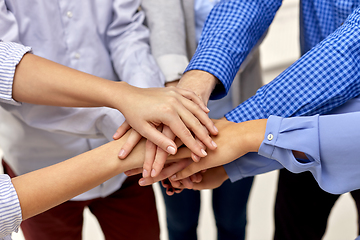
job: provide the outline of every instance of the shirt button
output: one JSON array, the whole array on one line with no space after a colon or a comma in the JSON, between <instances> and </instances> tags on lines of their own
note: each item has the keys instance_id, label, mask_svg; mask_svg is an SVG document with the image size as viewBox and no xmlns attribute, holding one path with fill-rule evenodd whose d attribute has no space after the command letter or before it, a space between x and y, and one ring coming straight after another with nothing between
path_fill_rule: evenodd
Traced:
<instances>
[{"instance_id":1,"label":"shirt button","mask_svg":"<svg viewBox=\"0 0 360 240\"><path fill-rule=\"evenodd\" d=\"M272 135L274 134L268 134L267 138L270 142L272 140L274 136Z\"/></svg>"},{"instance_id":2,"label":"shirt button","mask_svg":"<svg viewBox=\"0 0 360 240\"><path fill-rule=\"evenodd\" d=\"M70 18L72 18L73 14L71 11L68 11L67 13L67 17Z\"/></svg>"},{"instance_id":3,"label":"shirt button","mask_svg":"<svg viewBox=\"0 0 360 240\"><path fill-rule=\"evenodd\" d=\"M81 57L80 53L75 53L74 56L77 60L78 59Z\"/></svg>"}]
</instances>

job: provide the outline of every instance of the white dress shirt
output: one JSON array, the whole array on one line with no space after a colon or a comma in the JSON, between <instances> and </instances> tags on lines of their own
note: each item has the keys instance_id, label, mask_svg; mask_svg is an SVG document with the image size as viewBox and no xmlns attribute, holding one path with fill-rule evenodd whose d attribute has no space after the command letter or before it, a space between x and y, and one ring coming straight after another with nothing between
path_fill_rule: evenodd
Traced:
<instances>
[{"instance_id":1,"label":"white dress shirt","mask_svg":"<svg viewBox=\"0 0 360 240\"><path fill-rule=\"evenodd\" d=\"M148 38L148 31L142 24L144 17L143 13L138 11L139 1L117 0L92 1L87 0L69 1L71 0L37 1L8 0L0 2L0 40L18 42L31 47L34 54L91 74L111 80L123 80L140 87L163 87L164 80L162 75L149 51ZM15 173L19 175L63 161L112 140L112 135L125 119L117 110L106 108L66 108L28 104L24 103L20 106L16 106L2 103L0 111L0 145L4 152L4 157ZM119 188L126 177L122 174L111 179L99 186L75 198L77 200L84 200L107 196Z\"/></svg>"}]
</instances>

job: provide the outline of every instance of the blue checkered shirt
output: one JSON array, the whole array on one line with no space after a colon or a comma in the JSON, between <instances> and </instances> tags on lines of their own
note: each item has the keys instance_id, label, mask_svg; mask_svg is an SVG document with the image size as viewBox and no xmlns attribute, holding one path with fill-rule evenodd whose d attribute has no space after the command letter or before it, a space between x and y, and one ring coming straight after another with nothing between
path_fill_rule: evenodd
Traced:
<instances>
[{"instance_id":1,"label":"blue checkered shirt","mask_svg":"<svg viewBox=\"0 0 360 240\"><path fill-rule=\"evenodd\" d=\"M270 83L258 90L257 94L227 114L226 118L231 121L238 122L262 118L268 118L271 114L284 117L319 114L325 113L360 94L359 68L360 58L360 10L356 7L360 5L360 1L340 0L301 0L301 48L303 53L308 52ZM280 0L257 1L253 0L242 1L238 0L232 0L223 2L214 8L208 18L197 50L186 71L197 69L209 72L215 76L221 81L222 85L216 88L213 94L214 98L223 96L228 91L239 66L267 29L281 4Z\"/></svg>"}]
</instances>

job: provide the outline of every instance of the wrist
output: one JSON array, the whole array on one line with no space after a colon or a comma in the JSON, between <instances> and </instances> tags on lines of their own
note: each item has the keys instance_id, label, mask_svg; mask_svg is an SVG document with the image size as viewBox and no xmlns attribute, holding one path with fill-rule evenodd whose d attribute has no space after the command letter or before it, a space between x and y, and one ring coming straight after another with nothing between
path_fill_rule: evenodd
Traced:
<instances>
[{"instance_id":1,"label":"wrist","mask_svg":"<svg viewBox=\"0 0 360 240\"><path fill-rule=\"evenodd\" d=\"M179 85L178 83L177 87L193 91L196 95L197 95L203 100L206 105L211 95L211 94L215 87L218 81L216 77L209 73L204 71L198 70L192 70L187 72L186 72L180 80Z\"/></svg>"},{"instance_id":2,"label":"wrist","mask_svg":"<svg viewBox=\"0 0 360 240\"><path fill-rule=\"evenodd\" d=\"M225 182L228 178L229 180L229 177L224 167L222 166L220 166L220 170L222 174L222 181Z\"/></svg>"},{"instance_id":3,"label":"wrist","mask_svg":"<svg viewBox=\"0 0 360 240\"><path fill-rule=\"evenodd\" d=\"M168 82L165 83L165 87L176 87L178 85L179 81L179 79L174 81Z\"/></svg>"},{"instance_id":4,"label":"wrist","mask_svg":"<svg viewBox=\"0 0 360 240\"><path fill-rule=\"evenodd\" d=\"M242 129L242 133L239 134L244 136L241 138L243 142L241 143L247 150L247 152L258 152L259 149L261 144L264 139L265 132L266 128L267 119L260 119L256 120L253 120L237 124L241 124Z\"/></svg>"},{"instance_id":5,"label":"wrist","mask_svg":"<svg viewBox=\"0 0 360 240\"><path fill-rule=\"evenodd\" d=\"M116 109L123 113L124 109L124 106L126 106L131 103L131 99L128 99L132 96L131 91L132 86L127 83L122 81L120 82L109 81L109 83L107 86L107 91L105 91L104 98L105 102L104 106Z\"/></svg>"}]
</instances>

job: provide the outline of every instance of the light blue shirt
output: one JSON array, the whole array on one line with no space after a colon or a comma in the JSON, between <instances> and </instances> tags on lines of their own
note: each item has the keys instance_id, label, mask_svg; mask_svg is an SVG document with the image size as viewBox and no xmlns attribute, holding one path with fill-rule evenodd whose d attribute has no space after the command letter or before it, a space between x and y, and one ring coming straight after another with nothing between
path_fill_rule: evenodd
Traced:
<instances>
[{"instance_id":1,"label":"light blue shirt","mask_svg":"<svg viewBox=\"0 0 360 240\"><path fill-rule=\"evenodd\" d=\"M358 138L360 138L360 96L349 101L345 104L335 109L327 115L319 115L304 117L285 118L274 116L269 117L264 138L259 150L259 155L256 153L250 153L239 159L231 163L224 166L231 180L235 181L248 176L252 176L284 167L290 171L296 173L307 171L311 172L321 188L326 191L335 194L340 194L360 188L360 163L359 159L360 151ZM292 154L292 150L303 152L308 156L308 161L300 160L296 159Z\"/></svg>"}]
</instances>

